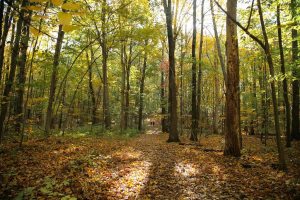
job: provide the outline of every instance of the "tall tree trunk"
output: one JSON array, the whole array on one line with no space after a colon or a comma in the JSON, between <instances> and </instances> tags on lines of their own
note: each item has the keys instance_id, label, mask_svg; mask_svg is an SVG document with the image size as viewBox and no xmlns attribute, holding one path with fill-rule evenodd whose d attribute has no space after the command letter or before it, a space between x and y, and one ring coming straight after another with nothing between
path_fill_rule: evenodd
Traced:
<instances>
[{"instance_id":1,"label":"tall tree trunk","mask_svg":"<svg viewBox=\"0 0 300 200\"><path fill-rule=\"evenodd\" d=\"M169 135L168 142L179 142L179 136L177 126L177 105L176 86L176 82L175 75L176 77L175 68L175 42L173 33L172 22L172 9L171 0L163 0L163 4L166 17L167 31L168 38L169 54L169 99L170 121L170 130Z\"/></svg>"},{"instance_id":2,"label":"tall tree trunk","mask_svg":"<svg viewBox=\"0 0 300 200\"><path fill-rule=\"evenodd\" d=\"M196 36L197 32L196 27L196 9L197 7L196 0L193 0L193 28L192 47L192 84L191 82L192 88L192 126L190 140L192 141L196 141L198 140L197 135L198 126L197 111L197 72L196 61L197 63L196 56Z\"/></svg>"},{"instance_id":3,"label":"tall tree trunk","mask_svg":"<svg viewBox=\"0 0 300 200\"><path fill-rule=\"evenodd\" d=\"M10 71L8 77L5 82L4 92L3 92L1 105L0 122L0 143L2 142L4 133L4 123L7 113L9 105L9 95L11 91L14 81L16 69L17 64L19 56L18 57L19 51L20 41L24 16L25 14L25 10L21 9L18 20L16 30L16 34L13 47L12 46L11 60ZM28 1L27 0L23 0L22 3L21 7L22 7L26 6Z\"/></svg>"},{"instance_id":4,"label":"tall tree trunk","mask_svg":"<svg viewBox=\"0 0 300 200\"><path fill-rule=\"evenodd\" d=\"M292 134L292 139L299 140L300 140L299 110L299 87L300 71L298 68L299 64L297 64L297 63L299 59L298 38L298 33L296 28L292 28L292 60L293 64L292 71L293 76L296 78L292 83ZM291 0L291 8L293 21L297 19L293 19L298 16L297 12L297 8L299 8L299 4L297 0Z\"/></svg>"},{"instance_id":5,"label":"tall tree trunk","mask_svg":"<svg viewBox=\"0 0 300 200\"><path fill-rule=\"evenodd\" d=\"M214 32L216 43L218 55L221 66L223 77L225 82L227 81L226 68L223 56L222 54L220 41L217 29L216 21L215 16L213 2L213 0L210 0L210 5L211 9L212 19L213 24Z\"/></svg>"},{"instance_id":6,"label":"tall tree trunk","mask_svg":"<svg viewBox=\"0 0 300 200\"><path fill-rule=\"evenodd\" d=\"M201 19L200 34L199 51L199 58L198 71L198 75L197 92L197 111L198 127L199 125L198 130L200 129L200 135L202 130L201 125L201 101L202 95L201 91L202 85L202 63L203 45L203 38L204 20L204 0L202 0L201 7Z\"/></svg>"},{"instance_id":7,"label":"tall tree trunk","mask_svg":"<svg viewBox=\"0 0 300 200\"><path fill-rule=\"evenodd\" d=\"M126 80L126 70L125 55L126 49L124 42L121 45L121 65L122 69L121 82L121 108L120 119L120 123L121 133L125 128L125 98Z\"/></svg>"},{"instance_id":8,"label":"tall tree trunk","mask_svg":"<svg viewBox=\"0 0 300 200\"><path fill-rule=\"evenodd\" d=\"M288 79L284 78L283 83L283 92L285 108L286 119L286 147L291 147L291 140L290 119L290 105L288 97L288 85L287 80ZM284 76L285 74L285 63L283 47L282 40L282 35L280 17L280 5L278 2L277 9L277 18L278 34L279 44L280 54L281 72Z\"/></svg>"},{"instance_id":9,"label":"tall tree trunk","mask_svg":"<svg viewBox=\"0 0 300 200\"><path fill-rule=\"evenodd\" d=\"M165 76L164 69L162 66L161 71L161 89L160 93L161 109L161 114L162 116L161 121L161 125L162 131L163 133L168 132L167 127L167 115L166 106L165 89ZM162 42L162 64L163 66L165 59L164 61L165 49L165 44L166 43Z\"/></svg>"},{"instance_id":10,"label":"tall tree trunk","mask_svg":"<svg viewBox=\"0 0 300 200\"><path fill-rule=\"evenodd\" d=\"M88 60L89 80L89 94L91 98L92 106L91 105L91 110L92 118L91 116L92 124L93 125L97 123L97 118L96 113L97 109L96 102L95 93L93 83L93 67L92 63L94 60L94 53L91 46L91 59L90 63ZM87 59L88 57L88 52L87 54Z\"/></svg>"},{"instance_id":11,"label":"tall tree trunk","mask_svg":"<svg viewBox=\"0 0 300 200\"><path fill-rule=\"evenodd\" d=\"M281 143L281 138L279 120L277 102L276 92L275 85L275 80L271 81L271 96L273 104L273 108L275 124L276 139L278 151L280 168L284 170L286 169L286 165L284 152L283 147ZM260 0L257 0L257 3L258 9L261 25L263 35L265 44L265 52L267 57L267 61L269 66L270 74L273 79L274 75L274 69L272 57L270 50L267 33L265 27L262 10Z\"/></svg>"},{"instance_id":12,"label":"tall tree trunk","mask_svg":"<svg viewBox=\"0 0 300 200\"><path fill-rule=\"evenodd\" d=\"M103 79L103 108L105 127L106 129L110 129L111 127L110 107L109 106L109 90L107 72L107 61L108 57L107 40L106 35L107 23L106 25L107 5L108 7L106 0L103 0L102 3L102 8L101 19L102 25L101 29L102 33L101 32L102 40L101 44L102 50L102 59Z\"/></svg>"},{"instance_id":13,"label":"tall tree trunk","mask_svg":"<svg viewBox=\"0 0 300 200\"><path fill-rule=\"evenodd\" d=\"M53 104L55 97L56 85L57 81L57 77L59 62L62 44L63 43L64 33L62 29L62 25L59 25L58 35L56 43L54 56L53 60L53 64L52 71L50 87L48 104L45 122L45 136L48 137L49 135L52 124L53 112Z\"/></svg>"},{"instance_id":14,"label":"tall tree trunk","mask_svg":"<svg viewBox=\"0 0 300 200\"><path fill-rule=\"evenodd\" d=\"M145 49L144 60L142 69L142 73L140 85L140 89L139 104L139 111L138 126L138 130L142 131L143 117L144 100L144 92L145 76L147 64L147 49ZM145 48L147 48L148 42L148 40L145 40Z\"/></svg>"},{"instance_id":15,"label":"tall tree trunk","mask_svg":"<svg viewBox=\"0 0 300 200\"><path fill-rule=\"evenodd\" d=\"M132 41L130 41L129 50L129 54L130 55L126 56L126 81L125 98L125 105L124 122L124 128L127 129L128 127L129 120L130 102L130 74L131 70L132 56L132 51L133 45ZM127 55L126 52L125 50L125 55Z\"/></svg>"},{"instance_id":16,"label":"tall tree trunk","mask_svg":"<svg viewBox=\"0 0 300 200\"><path fill-rule=\"evenodd\" d=\"M18 66L19 66L18 77L18 82L17 84L18 86L16 98L16 110L17 120L16 129L20 134L21 130L21 127L24 120L22 119L26 116L24 116L24 111L23 104L26 76L26 70L27 52L29 40L30 39L29 34L29 28L31 19L32 11L25 16L24 15L23 28L20 44L20 56Z\"/></svg>"},{"instance_id":17,"label":"tall tree trunk","mask_svg":"<svg viewBox=\"0 0 300 200\"><path fill-rule=\"evenodd\" d=\"M227 58L227 72L226 95L226 115L225 138L225 144L224 155L230 155L234 156L239 157L240 155L239 133L239 122L240 124L239 117L239 59L238 50L237 29L236 25L227 15L226 24ZM228 14L234 19L236 19L237 9L237 0L227 0L227 10Z\"/></svg>"}]
</instances>

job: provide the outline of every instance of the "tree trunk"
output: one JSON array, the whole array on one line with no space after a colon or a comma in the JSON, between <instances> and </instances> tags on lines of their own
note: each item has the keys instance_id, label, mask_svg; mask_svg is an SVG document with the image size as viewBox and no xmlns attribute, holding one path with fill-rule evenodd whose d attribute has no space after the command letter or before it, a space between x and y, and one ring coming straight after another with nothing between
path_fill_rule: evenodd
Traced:
<instances>
[{"instance_id":1,"label":"tree trunk","mask_svg":"<svg viewBox=\"0 0 300 200\"><path fill-rule=\"evenodd\" d=\"M1 23L1 27L3 23L3 30L1 31L1 35L0 52L0 83L2 79L2 75L4 60L4 55L6 40L10 27L13 14L12 16L11 12L11 8L9 5L6 10L6 12L4 22ZM3 2L5 1L0 1Z\"/></svg>"},{"instance_id":2,"label":"tree trunk","mask_svg":"<svg viewBox=\"0 0 300 200\"><path fill-rule=\"evenodd\" d=\"M147 64L147 49L145 49L144 60L143 64L141 80L140 84L140 88L139 105L139 111L138 126L138 130L140 131L142 130L143 120L143 116L144 100L144 89L145 75ZM147 48L148 42L148 40L145 40L145 48Z\"/></svg>"},{"instance_id":3,"label":"tree trunk","mask_svg":"<svg viewBox=\"0 0 300 200\"><path fill-rule=\"evenodd\" d=\"M286 147L291 147L291 140L290 119L290 105L288 97L288 85L287 80L288 79L284 78L283 83L283 92L285 108L286 119ZM281 72L284 76L285 74L285 63L283 47L282 40L282 35L280 17L280 5L278 2L277 9L277 18L278 34L279 44L280 54Z\"/></svg>"},{"instance_id":4,"label":"tree trunk","mask_svg":"<svg viewBox=\"0 0 300 200\"><path fill-rule=\"evenodd\" d=\"M18 86L16 98L16 112L17 118L16 131L20 133L21 131L21 127L24 120L23 121L24 116L24 112L23 103L25 86L26 76L26 70L27 52L29 40L30 39L29 34L29 28L31 19L32 11L25 16L24 17L22 34L20 44L20 56L18 65L19 67L18 76L18 82L17 84Z\"/></svg>"},{"instance_id":5,"label":"tree trunk","mask_svg":"<svg viewBox=\"0 0 300 200\"><path fill-rule=\"evenodd\" d=\"M0 143L2 142L4 133L4 123L7 113L9 105L9 95L11 91L14 81L16 69L17 64L19 56L18 57L19 51L20 41L24 16L25 14L25 10L21 9L19 16L18 23L17 21L16 33L13 47L12 48L11 58L10 71L8 77L5 82L4 92L3 92L1 105L0 122ZM22 7L26 6L28 1L27 0L23 0L22 3L21 7Z\"/></svg>"},{"instance_id":6,"label":"tree trunk","mask_svg":"<svg viewBox=\"0 0 300 200\"><path fill-rule=\"evenodd\" d=\"M300 140L299 110L299 88L300 70L296 68L298 68L299 64L297 64L298 60L299 60L298 53L299 55L298 42L298 34L297 29L292 29L292 64L293 62L292 73L295 78L296 78L292 83L292 139L299 140ZM299 4L297 0L291 0L291 4L292 17L293 19L298 16L297 12L297 8L299 8Z\"/></svg>"},{"instance_id":7,"label":"tree trunk","mask_svg":"<svg viewBox=\"0 0 300 200\"><path fill-rule=\"evenodd\" d=\"M214 11L213 0L210 0L210 5L211 9L212 19L213 24L214 32L216 43L218 55L221 66L223 77L225 82L227 81L226 68L223 56L222 54L220 41L218 33L217 28L215 17Z\"/></svg>"},{"instance_id":8,"label":"tree trunk","mask_svg":"<svg viewBox=\"0 0 300 200\"><path fill-rule=\"evenodd\" d=\"M177 126L177 105L176 86L176 82L175 75L176 77L175 68L175 42L173 34L172 21L172 9L171 0L168 0L167 4L167 0L163 0L164 9L166 17L167 33L168 37L169 55L169 99L170 121L170 130L169 135L168 142L179 142L179 136Z\"/></svg>"},{"instance_id":9,"label":"tree trunk","mask_svg":"<svg viewBox=\"0 0 300 200\"><path fill-rule=\"evenodd\" d=\"M275 127L276 139L279 157L279 161L280 167L282 170L286 170L286 165L284 152L283 147L281 143L281 138L279 120L277 102L275 83L274 78L271 82L271 94L273 105L274 117L275 123ZM273 79L274 75L274 67L269 45L268 38L265 27L260 0L257 0L258 9L261 25L263 35L265 44L265 53L267 57L267 61L269 66L270 74Z\"/></svg>"},{"instance_id":10,"label":"tree trunk","mask_svg":"<svg viewBox=\"0 0 300 200\"><path fill-rule=\"evenodd\" d=\"M108 90L109 92L108 86L107 67L108 52L107 47L106 28L107 24L106 26L107 3L106 0L103 0L102 3L102 11L101 16L102 28L101 26L102 35L101 33L102 39L101 45L102 51L102 59L103 79L103 108L105 127L106 129L110 129L111 127L110 107L109 106L109 95Z\"/></svg>"},{"instance_id":11,"label":"tree trunk","mask_svg":"<svg viewBox=\"0 0 300 200\"><path fill-rule=\"evenodd\" d=\"M241 153L240 152L239 137L239 115L239 62L238 49L237 30L236 25L227 15L226 24L227 56L227 72L226 95L226 115L225 138L225 144L224 155L229 155L239 157ZM237 9L237 0L227 0L227 10L228 14L234 19L236 19Z\"/></svg>"},{"instance_id":12,"label":"tree trunk","mask_svg":"<svg viewBox=\"0 0 300 200\"><path fill-rule=\"evenodd\" d=\"M94 54L92 48L91 49L91 59L90 63L88 60L89 80L88 86L89 84L89 96L90 94L92 104L91 108L91 112L92 118L91 116L92 124L93 125L97 123L97 118L96 113L97 109L96 102L95 93L93 85L93 67L92 63L94 60ZM87 59L89 60L88 56L88 52L87 55Z\"/></svg>"},{"instance_id":13,"label":"tree trunk","mask_svg":"<svg viewBox=\"0 0 300 200\"><path fill-rule=\"evenodd\" d=\"M121 133L125 128L125 98L126 80L126 69L125 58L124 58L126 50L125 48L125 44L123 43L122 42L121 49L121 65L122 69L121 82L121 108L120 119L120 123Z\"/></svg>"},{"instance_id":14,"label":"tree trunk","mask_svg":"<svg viewBox=\"0 0 300 200\"><path fill-rule=\"evenodd\" d=\"M51 79L50 87L48 104L45 122L45 136L48 137L49 135L52 124L53 104L55 97L56 85L57 81L57 77L59 62L62 44L63 43L64 33L62 29L62 25L59 25L58 35L56 43L55 51L53 61L53 65Z\"/></svg>"},{"instance_id":15,"label":"tree trunk","mask_svg":"<svg viewBox=\"0 0 300 200\"><path fill-rule=\"evenodd\" d=\"M199 58L198 71L198 75L197 92L197 111L198 127L198 131L200 128L200 134L202 133L201 122L201 100L202 96L201 92L202 84L202 62L203 44L203 37L204 19L204 0L202 0L201 7L201 21L200 34L199 51Z\"/></svg>"},{"instance_id":16,"label":"tree trunk","mask_svg":"<svg viewBox=\"0 0 300 200\"><path fill-rule=\"evenodd\" d=\"M196 26L196 10L197 6L196 4L196 0L193 0L193 28L192 47L192 83L191 81L192 89L192 126L190 140L192 141L196 141L198 140L197 135L198 126L197 111L197 76L196 61L197 63L196 56L196 33L197 35Z\"/></svg>"}]
</instances>

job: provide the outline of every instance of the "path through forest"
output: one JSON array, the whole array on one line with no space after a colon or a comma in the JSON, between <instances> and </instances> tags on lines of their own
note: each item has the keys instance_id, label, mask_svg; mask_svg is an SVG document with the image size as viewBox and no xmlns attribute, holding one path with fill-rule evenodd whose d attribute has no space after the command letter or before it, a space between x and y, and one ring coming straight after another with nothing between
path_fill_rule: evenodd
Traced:
<instances>
[{"instance_id":1,"label":"path through forest","mask_svg":"<svg viewBox=\"0 0 300 200\"><path fill-rule=\"evenodd\" d=\"M285 173L272 168L272 164L276 162L276 146L263 147L256 137L245 137L245 147L242 158L238 159L229 157L224 157L221 150L223 145L221 136L210 136L201 139L201 145L182 140L182 144L174 143L166 143L167 135L150 130L146 133L134 138L120 139L103 137L97 138L86 137L80 138L53 137L46 141L42 140L31 141L24 144L24 149L19 151L10 146L4 146L1 150L0 175L1 180L0 199L10 199L18 195L27 199L31 197L40 197L37 199L71 199L75 197L79 199L241 199L245 198L256 199L276 198L283 199L293 199L299 192L299 160L291 159L289 172ZM286 152L291 158L295 156L299 158L299 148L296 150Z\"/></svg>"}]
</instances>

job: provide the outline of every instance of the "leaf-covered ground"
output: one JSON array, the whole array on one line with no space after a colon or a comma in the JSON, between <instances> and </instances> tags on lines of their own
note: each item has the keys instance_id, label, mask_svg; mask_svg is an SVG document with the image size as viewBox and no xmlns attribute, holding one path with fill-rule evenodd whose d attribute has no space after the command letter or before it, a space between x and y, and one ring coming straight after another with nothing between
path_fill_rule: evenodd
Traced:
<instances>
[{"instance_id":1,"label":"leaf-covered ground","mask_svg":"<svg viewBox=\"0 0 300 200\"><path fill-rule=\"evenodd\" d=\"M166 143L167 134L144 134L135 138L127 139L116 139L88 137L78 138L67 138L57 137L42 141L36 140L25 143L22 152L13 146L2 146L0 154L0 199L96 199L242 199L300 199L300 152L299 143L294 144L295 148L287 149L289 171L285 173L275 169L273 164L277 162L276 149L273 145L263 146L256 137L245 136L244 141L245 145L243 156L239 159L223 156L221 151L223 143L222 136L210 136L201 138L200 144L193 144L183 139L183 144Z\"/></svg>"}]
</instances>

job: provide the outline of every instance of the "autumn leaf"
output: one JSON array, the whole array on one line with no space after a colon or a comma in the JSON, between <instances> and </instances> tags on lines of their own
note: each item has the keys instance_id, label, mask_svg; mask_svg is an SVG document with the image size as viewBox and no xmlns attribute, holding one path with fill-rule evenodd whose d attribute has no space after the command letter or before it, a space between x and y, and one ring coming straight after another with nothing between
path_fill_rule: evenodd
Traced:
<instances>
[{"instance_id":1,"label":"autumn leaf","mask_svg":"<svg viewBox=\"0 0 300 200\"><path fill-rule=\"evenodd\" d=\"M63 4L63 0L51 0L52 4L56 6L61 6Z\"/></svg>"},{"instance_id":2,"label":"autumn leaf","mask_svg":"<svg viewBox=\"0 0 300 200\"><path fill-rule=\"evenodd\" d=\"M70 32L78 29L79 27L78 26L70 25L63 25L63 31L66 32Z\"/></svg>"},{"instance_id":3,"label":"autumn leaf","mask_svg":"<svg viewBox=\"0 0 300 200\"><path fill-rule=\"evenodd\" d=\"M76 10L80 9L80 4L76 3L66 2L68 3L64 3L61 7L63 8L61 9L70 10Z\"/></svg>"},{"instance_id":4,"label":"autumn leaf","mask_svg":"<svg viewBox=\"0 0 300 200\"><path fill-rule=\"evenodd\" d=\"M72 19L72 14L63 12L59 12L58 15L59 23L63 25L69 25L71 23Z\"/></svg>"}]
</instances>

